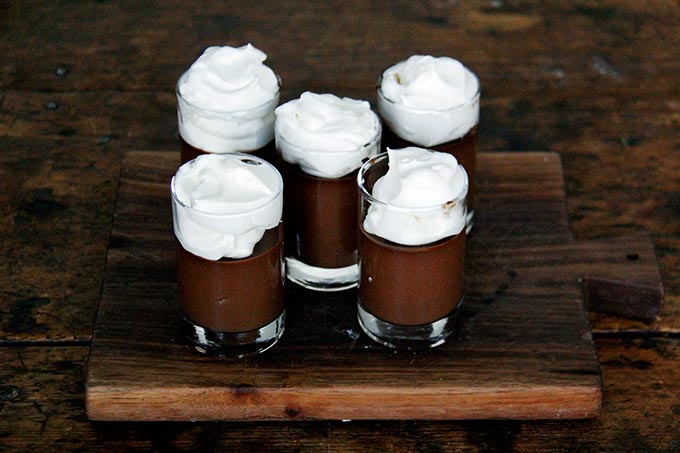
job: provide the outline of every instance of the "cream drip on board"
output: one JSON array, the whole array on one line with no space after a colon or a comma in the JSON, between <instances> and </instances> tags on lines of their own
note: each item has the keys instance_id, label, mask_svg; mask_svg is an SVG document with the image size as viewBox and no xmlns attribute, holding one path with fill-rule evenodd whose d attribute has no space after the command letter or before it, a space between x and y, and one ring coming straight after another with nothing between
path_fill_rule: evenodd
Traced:
<instances>
[{"instance_id":1,"label":"cream drip on board","mask_svg":"<svg viewBox=\"0 0 680 453\"><path fill-rule=\"evenodd\" d=\"M205 154L182 165L172 179L171 185L174 226L175 235L184 248L195 255L211 260L223 258L244 258L251 255L256 244L262 237L267 229L275 228L281 220L283 201L281 176L275 168L266 162L244 154Z\"/></svg>"},{"instance_id":2,"label":"cream drip on board","mask_svg":"<svg viewBox=\"0 0 680 453\"><path fill-rule=\"evenodd\" d=\"M378 92L378 110L382 118L397 135L419 146L430 147L461 138L479 122L479 101L480 87L478 77L459 61L449 57L435 57L427 55L415 55L385 70L381 77Z\"/></svg>"},{"instance_id":3,"label":"cream drip on board","mask_svg":"<svg viewBox=\"0 0 680 453\"><path fill-rule=\"evenodd\" d=\"M178 111L178 123L181 136L191 145L207 152L224 153L243 151L251 151L261 148L273 139L274 109L279 101L279 80L273 70L264 64L267 57L265 53L249 44L240 47L220 46L208 47L202 54L180 78L177 85Z\"/></svg>"},{"instance_id":4,"label":"cream drip on board","mask_svg":"<svg viewBox=\"0 0 680 453\"><path fill-rule=\"evenodd\" d=\"M468 188L468 180L466 172L453 156L447 153L436 152L416 147L409 147L402 149L388 149L389 169L374 185L371 195L373 199L363 223L364 230L369 233L399 244L411 246L428 244L460 233L466 226L466 206L464 201Z\"/></svg>"},{"instance_id":5,"label":"cream drip on board","mask_svg":"<svg viewBox=\"0 0 680 453\"><path fill-rule=\"evenodd\" d=\"M303 171L314 176L326 178L335 178L343 176L360 167L365 159L379 153L381 127L379 117L372 111L368 102L327 94L304 92L298 99L292 100L278 107L275 112L276 116L275 130L277 149L285 161L294 164L298 164Z\"/></svg>"}]
</instances>

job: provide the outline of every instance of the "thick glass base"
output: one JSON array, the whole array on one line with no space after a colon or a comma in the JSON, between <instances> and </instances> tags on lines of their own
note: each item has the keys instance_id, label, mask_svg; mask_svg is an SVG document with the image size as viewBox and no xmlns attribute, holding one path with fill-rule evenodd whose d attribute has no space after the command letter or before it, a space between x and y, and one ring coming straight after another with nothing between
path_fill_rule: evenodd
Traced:
<instances>
[{"instance_id":1,"label":"thick glass base","mask_svg":"<svg viewBox=\"0 0 680 453\"><path fill-rule=\"evenodd\" d=\"M455 329L454 314L457 308L446 316L434 322L420 325L410 325L394 324L378 318L367 311L359 298L357 317L362 330L373 340L387 347L406 350L421 350L433 348L442 345Z\"/></svg>"},{"instance_id":2,"label":"thick glass base","mask_svg":"<svg viewBox=\"0 0 680 453\"><path fill-rule=\"evenodd\" d=\"M352 265L340 268L324 268L308 265L297 259L290 257L286 257L285 261L286 271L286 275L289 280L299 285L308 289L317 291L330 292L346 290L357 286L359 275L359 268L357 264Z\"/></svg>"},{"instance_id":3,"label":"thick glass base","mask_svg":"<svg viewBox=\"0 0 680 453\"><path fill-rule=\"evenodd\" d=\"M183 330L185 337L196 350L204 354L222 357L242 357L257 354L265 351L272 347L280 338L284 332L285 322L285 309L276 319L261 328L245 332L221 332L204 328L194 323L184 315L181 316Z\"/></svg>"}]
</instances>

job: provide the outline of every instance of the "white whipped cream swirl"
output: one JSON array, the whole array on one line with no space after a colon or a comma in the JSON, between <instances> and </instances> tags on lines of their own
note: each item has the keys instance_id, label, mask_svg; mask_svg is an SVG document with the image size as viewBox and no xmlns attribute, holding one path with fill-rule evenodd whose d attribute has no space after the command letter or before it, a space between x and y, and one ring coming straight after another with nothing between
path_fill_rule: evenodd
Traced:
<instances>
[{"instance_id":1,"label":"white whipped cream swirl","mask_svg":"<svg viewBox=\"0 0 680 453\"><path fill-rule=\"evenodd\" d=\"M478 77L460 62L450 57L435 57L427 55L415 55L389 68L382 74L378 90L378 110L382 118L398 136L419 146L430 147L463 137L469 131L479 122L479 111L480 87Z\"/></svg>"},{"instance_id":2,"label":"white whipped cream swirl","mask_svg":"<svg viewBox=\"0 0 680 453\"><path fill-rule=\"evenodd\" d=\"M465 198L468 188L468 180L466 172L452 155L414 147L401 149L388 149L389 168L386 174L377 180L370 195L371 203L363 223L364 231L396 243L409 246L428 244L460 233L466 225L466 207ZM363 188L363 182L360 178L359 182Z\"/></svg>"},{"instance_id":3,"label":"white whipped cream swirl","mask_svg":"<svg viewBox=\"0 0 680 453\"><path fill-rule=\"evenodd\" d=\"M274 109L279 101L279 81L273 70L263 64L267 57L265 53L248 44L241 47L215 46L207 48L202 54L180 78L177 85L178 113L179 131L183 139L193 146L207 152L220 153L228 153L242 151L253 151L263 147L273 139Z\"/></svg>"},{"instance_id":4,"label":"white whipped cream swirl","mask_svg":"<svg viewBox=\"0 0 680 453\"><path fill-rule=\"evenodd\" d=\"M171 185L174 228L175 235L184 248L195 255L211 260L218 260L223 257L230 258L244 258L252 255L255 244L264 236L265 230L276 227L281 220L283 200L282 193L283 184L280 174L272 165L261 159L240 153L236 154L205 154L181 166L172 179Z\"/></svg>"},{"instance_id":5,"label":"white whipped cream swirl","mask_svg":"<svg viewBox=\"0 0 680 453\"><path fill-rule=\"evenodd\" d=\"M381 125L378 116L372 111L368 102L346 98L341 98L331 94L319 94L304 92L299 99L292 100L278 107L275 112L276 116L275 128L276 146L284 161L294 164L298 164L303 171L311 175L324 178L337 178L348 174L360 167L365 159L378 153L380 146Z\"/></svg>"}]
</instances>

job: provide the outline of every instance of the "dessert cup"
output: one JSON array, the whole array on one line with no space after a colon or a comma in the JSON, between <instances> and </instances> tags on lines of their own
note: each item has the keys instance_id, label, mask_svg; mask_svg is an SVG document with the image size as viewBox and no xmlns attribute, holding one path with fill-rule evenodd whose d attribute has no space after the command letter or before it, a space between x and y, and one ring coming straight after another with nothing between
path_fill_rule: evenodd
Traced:
<instances>
[{"instance_id":1,"label":"dessert cup","mask_svg":"<svg viewBox=\"0 0 680 453\"><path fill-rule=\"evenodd\" d=\"M275 154L273 140L274 110L278 104L280 93L280 80L273 70L264 64L267 54L248 44L240 47L220 46L208 47L203 53L179 78L176 87L178 123L180 142L181 162L185 163L202 154L243 152L256 155L267 160L273 159Z\"/></svg>"},{"instance_id":2,"label":"dessert cup","mask_svg":"<svg viewBox=\"0 0 680 453\"><path fill-rule=\"evenodd\" d=\"M274 133L274 111L279 101L279 91L268 101L260 105L244 110L237 110L233 111L203 108L193 104L184 98L178 88L186 73L179 78L176 90L178 106L177 110L181 163L185 163L203 154L214 153L218 154L240 152L254 155L270 161L275 157Z\"/></svg>"},{"instance_id":3,"label":"dessert cup","mask_svg":"<svg viewBox=\"0 0 680 453\"><path fill-rule=\"evenodd\" d=\"M416 208L399 206L376 198L373 194L374 183L388 171L388 154L380 154L363 165L357 176L360 198L359 252L360 280L358 291L358 319L361 327L368 336L379 343L389 347L414 350L436 347L444 343L454 329L454 316L463 299L465 243L465 194L444 204ZM374 232L366 231L366 217L379 210L382 218L390 216L396 220L409 217L418 222L451 214L460 216L459 232L424 244L406 245L384 238Z\"/></svg>"},{"instance_id":4,"label":"dessert cup","mask_svg":"<svg viewBox=\"0 0 680 453\"><path fill-rule=\"evenodd\" d=\"M278 154L277 167L281 170L286 188L284 199L286 274L289 280L308 289L327 292L345 290L356 286L358 279L357 248L357 200L356 175L364 160L378 153L380 148L381 128L379 119L366 102L304 92L300 99L284 104L276 110L275 141Z\"/></svg>"},{"instance_id":5,"label":"dessert cup","mask_svg":"<svg viewBox=\"0 0 680 453\"><path fill-rule=\"evenodd\" d=\"M249 200L244 205L247 209L232 209L227 213L222 211L212 212L203 207L197 209L188 203L185 195L180 196L176 174L171 183L174 229L176 238L179 306L184 334L190 345L200 352L220 356L243 356L262 352L272 347L282 335L285 327L285 313L283 297L283 225L281 221L282 181L279 173L271 164L257 157L240 153L222 155L202 156L185 164L179 168L194 164L197 160L211 157L210 166L219 166L224 160L237 160L246 166L261 167L259 175L264 174L272 192L256 202ZM225 236L238 238L225 240L225 244L240 244L232 248L239 257L220 257L220 247L210 248L212 242L205 245L204 237L210 237L216 244ZM253 233L252 224L258 226ZM203 237L192 238L196 234Z\"/></svg>"},{"instance_id":6,"label":"dessert cup","mask_svg":"<svg viewBox=\"0 0 680 453\"><path fill-rule=\"evenodd\" d=\"M464 166L469 178L469 189L467 198L468 212L466 222L466 227L468 234L474 223L474 204L477 144L477 135L479 126L480 88L477 76L467 68L461 66L465 72L465 77L469 85L475 87L475 91L464 101L454 106L434 106L430 104L419 107L405 104L389 97L382 88L384 77L393 67L385 71L378 80L377 93L377 109L384 123L382 143L385 148L402 148L410 146L420 146L436 151L452 154Z\"/></svg>"}]
</instances>

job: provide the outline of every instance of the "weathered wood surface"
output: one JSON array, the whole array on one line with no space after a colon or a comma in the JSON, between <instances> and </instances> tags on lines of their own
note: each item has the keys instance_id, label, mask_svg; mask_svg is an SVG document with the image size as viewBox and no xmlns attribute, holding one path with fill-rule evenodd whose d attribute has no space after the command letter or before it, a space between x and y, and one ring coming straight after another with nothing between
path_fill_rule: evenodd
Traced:
<instances>
[{"instance_id":1,"label":"weathered wood surface","mask_svg":"<svg viewBox=\"0 0 680 453\"><path fill-rule=\"evenodd\" d=\"M0 383L0 410L2 415L0 447L12 451L127 451L131 449L147 451L194 451L198 450L231 451L301 451L310 452L343 451L354 452L475 451L673 451L680 448L680 403L677 396L680 391L680 342L676 339L600 339L596 342L602 370L604 397L601 415L594 419L574 421L354 421L298 421L294 422L220 423L209 422L129 423L91 422L87 420L83 395L88 351L86 346L5 347L0 350L3 373Z\"/></svg>"},{"instance_id":2,"label":"weathered wood surface","mask_svg":"<svg viewBox=\"0 0 680 453\"><path fill-rule=\"evenodd\" d=\"M680 334L680 161L678 157L680 114L677 75L680 71L680 7L673 1L538 2L482 1L461 2L349 1L343 3L210 1L187 6L185 2L38 2L0 1L0 275L0 343L62 341L67 355L71 341L89 342L96 312L122 152L135 149L171 149L176 144L173 89L176 78L206 45L251 41L266 51L284 81L284 99L307 89L371 99L376 71L414 52L456 55L477 71L484 85L479 145L482 150L550 150L559 152L564 166L570 226L577 240L615 237L645 230L652 235L667 295L663 309L654 323L590 313L596 335L654 337ZM647 348L607 349L608 358L623 362L614 374L609 372L600 341L605 389L605 409L595 428L580 436L581 423L528 424L496 423L471 424L468 436L453 424L355 424L339 433L332 424L235 426L218 424L175 426L88 425L81 417L77 422L55 404L46 406L51 421L40 436L41 417L29 412L1 412L0 429L25 450L47 445L126 450L125 442L148 450L191 445L243 447L253 440L271 439L280 449L325 450L325 446L363 451L368 440L382 449L433 450L439 445L475 450L513 445L526 450L677 450L678 412L666 376L677 378L677 360L660 363ZM40 399L56 397L60 382L71 375L57 365L56 377L46 384L38 371L25 377ZM16 425L27 413L31 422ZM2 364L0 377L10 375ZM658 391L646 391L645 385L656 386Z\"/></svg>"},{"instance_id":3,"label":"weathered wood surface","mask_svg":"<svg viewBox=\"0 0 680 453\"><path fill-rule=\"evenodd\" d=\"M467 290L476 292L475 288L484 288L482 292L489 293L500 287L523 285L530 287L539 287L549 281L557 287L562 280L577 279L583 282L582 291L585 305L591 311L650 321L656 318L664 300L664 291L653 246L647 234L640 233L633 235L596 240L517 246L505 238L492 247L479 247L486 251L480 257L473 253L467 262L469 278L475 285ZM490 266L505 271L504 282L498 280L498 276L487 271ZM472 237L472 247L481 242Z\"/></svg>"},{"instance_id":4,"label":"weathered wood surface","mask_svg":"<svg viewBox=\"0 0 680 453\"><path fill-rule=\"evenodd\" d=\"M595 315L592 320L596 330L680 331L679 277L680 233L677 194L677 133L680 125L676 87L679 59L674 7L662 0L641 6L608 1L594 6L539 2L520 5L430 2L418 8L405 1L345 4L340 12L330 5L276 5L277 14L268 14L271 7L211 2L188 13L182 5L143 3L129 9L105 2L44 5L38 2L6 2L3 6L0 75L0 140L4 167L12 167L14 178L3 178L3 193L13 193L2 222L3 250L13 256L9 264L26 276L3 295L4 306L22 318L17 328L3 322L0 333L7 340L89 338L101 273L79 283L78 296L64 301L65 286L41 292L43 271L49 267L38 249L20 258L15 255L25 230L41 229L43 218L27 224L21 210L42 194L54 194L52 202L64 206L58 217L77 228L84 216L93 228L75 234L103 233L92 238L92 251L73 258L52 273L63 282L80 280L78 266L90 269L100 265L116 187L115 172L121 152L132 149L167 149L176 144L173 86L177 77L207 44L252 41L267 51L284 82L284 99L296 96L304 89L327 91L373 100L373 86L378 73L392 62L418 51L456 55L478 71L484 85L480 146L482 150L547 149L562 153L568 192L568 210L574 235L580 239L610 237L645 230L652 234L668 294L666 303L656 322L647 323ZM45 160L54 159L82 172L81 181L103 190L106 194L88 194L100 209L72 201L64 191L68 183L59 171L38 175L24 164L39 150ZM57 231L41 235L45 249L68 255ZM92 160L108 174L104 179L87 169ZM65 143L67 153L53 153L54 143ZM28 310L26 299L42 305ZM286 45L289 32L297 45ZM38 326L27 334L25 326ZM412 33L395 33L405 27ZM67 314L76 305L75 317Z\"/></svg>"},{"instance_id":5,"label":"weathered wood surface","mask_svg":"<svg viewBox=\"0 0 680 453\"><path fill-rule=\"evenodd\" d=\"M115 151L99 147L86 152L76 151L66 140L40 141L0 137L0 303L0 338L4 340L78 340L91 338L92 326L102 277L118 173L120 162Z\"/></svg>"},{"instance_id":6,"label":"weathered wood surface","mask_svg":"<svg viewBox=\"0 0 680 453\"><path fill-rule=\"evenodd\" d=\"M206 45L251 41L269 53L271 62L283 79L283 99L289 99L307 88L373 100L373 86L381 69L415 52L455 55L479 73L483 84L481 150L552 150L560 152L565 169L570 224L576 239L611 237L646 230L654 240L667 293L666 302L657 320L652 323L598 315L591 318L596 330L680 333L680 222L678 204L680 162L677 149L680 115L676 78L680 65L677 5L662 0L644 3L610 0L593 5L556 2L427 2L415 7L409 2L395 0L379 2L347 2L340 7L327 4L294 5L287 2L206 2L190 11L178 2L139 2L134 6L103 2L70 2L68 7L31 1L2 3L0 18L0 144L3 150L3 167L15 172L3 182L2 254L11 257L3 265L24 276L22 281L3 276L2 307L18 321L0 325L0 338L11 340L89 339L100 285L102 255L106 242L121 152L133 149L169 149L176 144L174 86L177 77ZM21 215L32 188L53 197L62 220L77 227L85 217L92 247L78 255L57 228L40 234L43 247L67 258L57 267L38 253L17 254L26 232L43 230L44 219ZM46 161L68 162L80 171L82 184L96 189L79 193L83 204L72 203L67 192L69 182L59 170L24 166L36 154ZM79 269L100 269L78 284L77 297L71 296L68 282L77 280ZM46 294L42 280L47 269L64 283ZM93 162L106 176L91 172Z\"/></svg>"},{"instance_id":7,"label":"weathered wood surface","mask_svg":"<svg viewBox=\"0 0 680 453\"><path fill-rule=\"evenodd\" d=\"M465 304L459 314L457 334L446 345L423 354L396 354L377 345L361 334L356 318L356 292L319 297L293 287L286 292L287 324L285 336L270 353L252 360L217 360L198 356L182 341L176 309L176 269L168 184L178 165L178 152L131 152L124 157L102 295L91 352L86 389L89 416L95 420L145 420L398 419L579 418L597 416L601 402L600 376L578 278L589 273L622 284L634 274L643 282L656 273L656 286L660 284L655 255L639 249L640 242L623 238L612 242L569 243L560 159L553 153L482 153L478 159L478 215L467 249ZM626 259L626 253L639 255L634 262ZM639 291L628 296L636 302ZM147 379L138 379L142 369Z\"/></svg>"}]
</instances>

